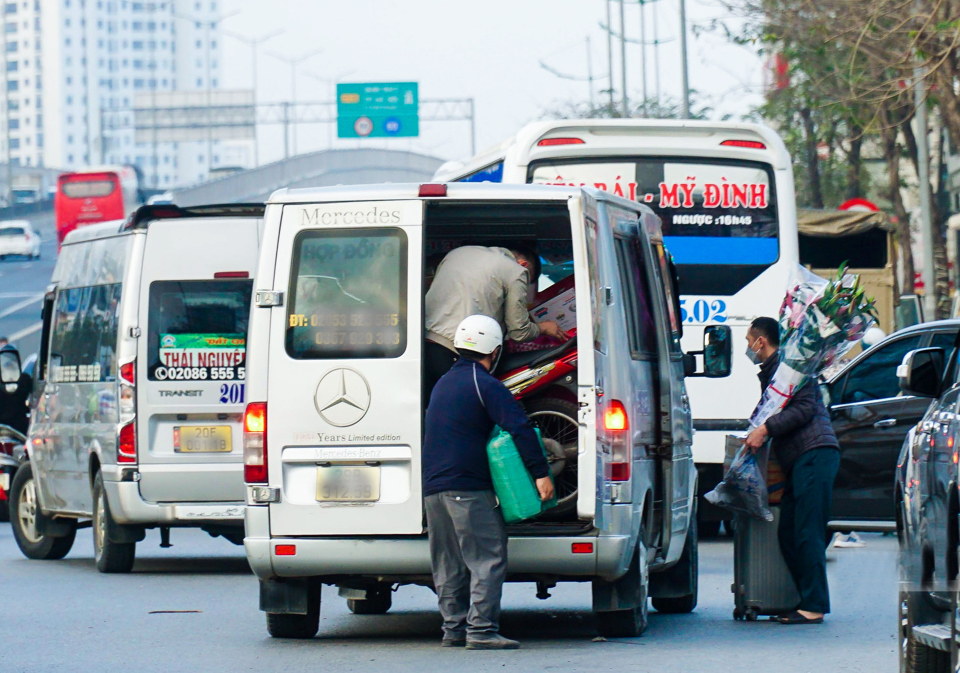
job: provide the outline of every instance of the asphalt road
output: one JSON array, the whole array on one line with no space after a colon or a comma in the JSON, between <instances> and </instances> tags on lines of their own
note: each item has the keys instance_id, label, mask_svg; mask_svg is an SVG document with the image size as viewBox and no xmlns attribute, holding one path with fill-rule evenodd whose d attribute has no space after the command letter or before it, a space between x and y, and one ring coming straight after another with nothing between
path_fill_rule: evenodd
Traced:
<instances>
[{"instance_id":1,"label":"asphalt road","mask_svg":"<svg viewBox=\"0 0 960 673\"><path fill-rule=\"evenodd\" d=\"M152 531L140 545L133 574L104 576L94 568L90 530L81 530L72 552L63 561L29 561L20 555L7 523L0 526L0 598L4 619L0 634L0 672L147 671L370 671L378 673L401 671L638 671L669 673L768 671L829 673L835 671L896 671L896 541L891 537L864 535L868 547L832 551L829 571L834 611L823 626L786 627L770 621L736 622L732 620L732 544L726 540L701 543L700 605L692 615L659 615L652 611L649 631L639 639L597 641L590 610L589 585L559 584L548 601L537 601L532 584L506 586L502 631L524 643L517 652L472 652L439 648L440 622L431 591L409 586L395 594L393 611L384 616L353 616L334 588L324 587L320 635L307 642L272 640L266 632L264 615L257 610L258 588L240 548L197 531L173 530L171 549L159 549L159 535Z\"/></svg>"},{"instance_id":2,"label":"asphalt road","mask_svg":"<svg viewBox=\"0 0 960 673\"><path fill-rule=\"evenodd\" d=\"M41 258L37 260L10 258L0 261L0 336L6 336L19 348L23 360L38 350L40 338L40 314L43 295L55 265L57 249L53 213L28 218L41 237Z\"/></svg>"}]
</instances>

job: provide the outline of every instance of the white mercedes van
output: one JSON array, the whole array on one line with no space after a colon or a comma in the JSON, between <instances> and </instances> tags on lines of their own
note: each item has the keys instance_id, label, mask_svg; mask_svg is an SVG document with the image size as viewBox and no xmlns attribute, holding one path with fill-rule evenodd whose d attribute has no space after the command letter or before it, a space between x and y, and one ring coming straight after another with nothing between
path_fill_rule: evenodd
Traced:
<instances>
[{"instance_id":1,"label":"white mercedes van","mask_svg":"<svg viewBox=\"0 0 960 673\"><path fill-rule=\"evenodd\" d=\"M162 546L169 546L170 527L195 526L239 544L243 537L242 415L246 398L246 342L254 272L263 225L263 204L180 208L170 205L141 207L129 220L80 228L66 237L43 304L41 345L31 402L32 419L28 439L29 464L18 470L11 489L11 517L16 541L26 557L38 559L62 558L71 548L77 528L92 524L97 568L103 572L127 572L133 567L136 543L143 539L147 528L160 527Z\"/></svg>"},{"instance_id":2,"label":"white mercedes van","mask_svg":"<svg viewBox=\"0 0 960 673\"><path fill-rule=\"evenodd\" d=\"M540 291L559 283L576 301L563 304L575 315L576 339L552 350L515 353L501 360L495 371L515 393L546 436L557 440L550 461L563 507L536 520L509 527L509 581L537 582L540 597L559 581L591 581L599 629L604 635L636 636L646 627L648 596L659 611L689 612L697 598L696 474L691 457L692 425L683 374L695 375L697 356L680 352L681 325L675 276L660 233L660 221L646 206L589 188L455 184L425 184L279 191L268 201L249 332L247 405L244 422L247 557L261 584L260 603L272 636L310 638L319 629L320 585L335 584L356 614L382 613L390 608L393 585L432 583L421 488L421 453L425 401L421 391L425 293L434 267L447 251L464 244L537 245L543 268ZM729 374L729 330L720 326L708 330L704 376Z\"/></svg>"}]
</instances>

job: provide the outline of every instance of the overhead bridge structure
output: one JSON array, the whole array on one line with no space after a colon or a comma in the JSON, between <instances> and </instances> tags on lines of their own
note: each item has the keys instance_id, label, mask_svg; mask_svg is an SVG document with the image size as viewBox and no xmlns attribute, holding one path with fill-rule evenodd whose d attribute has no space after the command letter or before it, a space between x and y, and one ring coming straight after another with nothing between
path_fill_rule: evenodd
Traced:
<instances>
[{"instance_id":1,"label":"overhead bridge structure","mask_svg":"<svg viewBox=\"0 0 960 673\"><path fill-rule=\"evenodd\" d=\"M429 181L441 163L441 159L411 152L379 149L325 150L301 155L206 182L196 186L173 191L176 205L187 206L219 203L264 202L272 192L282 188L301 188L326 186Z\"/></svg>"}]
</instances>

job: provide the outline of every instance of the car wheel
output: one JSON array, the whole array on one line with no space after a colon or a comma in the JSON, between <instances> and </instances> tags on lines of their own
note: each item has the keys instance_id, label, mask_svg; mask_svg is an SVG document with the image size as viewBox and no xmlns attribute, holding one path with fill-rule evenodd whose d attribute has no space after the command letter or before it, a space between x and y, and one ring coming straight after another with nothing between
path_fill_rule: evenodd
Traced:
<instances>
[{"instance_id":1,"label":"car wheel","mask_svg":"<svg viewBox=\"0 0 960 673\"><path fill-rule=\"evenodd\" d=\"M912 635L913 626L926 623L930 616L931 610L925 607L924 597L920 591L901 591L898 629L900 641L899 655L901 673L948 673L950 666L950 657L948 652L935 649L918 642Z\"/></svg>"},{"instance_id":2,"label":"car wheel","mask_svg":"<svg viewBox=\"0 0 960 673\"><path fill-rule=\"evenodd\" d=\"M387 613L392 606L392 591L390 585L384 585L368 591L368 598L364 599L347 599L348 608L354 615L379 615Z\"/></svg>"},{"instance_id":3,"label":"car wheel","mask_svg":"<svg viewBox=\"0 0 960 673\"><path fill-rule=\"evenodd\" d=\"M61 559L71 550L76 534L75 523L71 522L68 534L61 537L52 537L39 532L38 524L43 516L37 495L37 486L32 474L32 466L28 463L18 469L11 486L9 504L11 516L11 527L18 546L23 554L28 558L38 560L54 560Z\"/></svg>"},{"instance_id":4,"label":"car wheel","mask_svg":"<svg viewBox=\"0 0 960 673\"><path fill-rule=\"evenodd\" d=\"M628 572L638 573L638 585L637 607L630 609L595 612L597 628L601 636L609 638L633 638L641 636L648 626L649 609L648 605L649 585L649 575L647 567L647 552L644 540L644 529L641 527L640 540L635 555L635 561Z\"/></svg>"},{"instance_id":5,"label":"car wheel","mask_svg":"<svg viewBox=\"0 0 960 673\"><path fill-rule=\"evenodd\" d=\"M652 605L658 612L671 614L686 613L692 612L696 608L698 600L698 524L695 514L691 520L681 558L675 565L663 572L664 585L689 587L690 593L676 597L652 597Z\"/></svg>"},{"instance_id":6,"label":"car wheel","mask_svg":"<svg viewBox=\"0 0 960 673\"><path fill-rule=\"evenodd\" d=\"M267 629L270 635L275 638L294 639L311 639L316 635L319 629L320 610L321 606L320 585L316 585L309 590L308 611L306 615L266 613Z\"/></svg>"},{"instance_id":7,"label":"car wheel","mask_svg":"<svg viewBox=\"0 0 960 673\"><path fill-rule=\"evenodd\" d=\"M102 573L127 573L132 570L135 559L135 543L117 543L110 540L111 529L117 525L112 518L103 486L102 474L98 471L94 479L93 494L93 519L92 526L96 567Z\"/></svg>"}]
</instances>

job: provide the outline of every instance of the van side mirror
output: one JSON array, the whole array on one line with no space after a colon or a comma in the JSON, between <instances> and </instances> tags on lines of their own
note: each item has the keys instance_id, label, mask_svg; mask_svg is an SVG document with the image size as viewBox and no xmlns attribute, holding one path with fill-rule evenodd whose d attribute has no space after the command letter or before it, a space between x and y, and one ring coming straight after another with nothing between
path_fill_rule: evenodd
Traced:
<instances>
[{"instance_id":1,"label":"van side mirror","mask_svg":"<svg viewBox=\"0 0 960 673\"><path fill-rule=\"evenodd\" d=\"M897 373L901 391L905 394L918 397L935 398L939 395L944 369L945 353L943 348L923 348L908 352L897 369Z\"/></svg>"},{"instance_id":2,"label":"van side mirror","mask_svg":"<svg viewBox=\"0 0 960 673\"><path fill-rule=\"evenodd\" d=\"M684 355L684 376L693 377L722 378L730 375L732 359L732 342L731 327L724 325L709 325L704 329L703 350L690 352ZM696 355L703 355L703 372L697 370Z\"/></svg>"},{"instance_id":3,"label":"van side mirror","mask_svg":"<svg viewBox=\"0 0 960 673\"><path fill-rule=\"evenodd\" d=\"M0 352L0 383L5 384L8 388L8 392L14 392L8 387L18 385L22 372L21 363L19 353L15 348L6 348Z\"/></svg>"}]
</instances>

